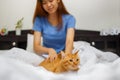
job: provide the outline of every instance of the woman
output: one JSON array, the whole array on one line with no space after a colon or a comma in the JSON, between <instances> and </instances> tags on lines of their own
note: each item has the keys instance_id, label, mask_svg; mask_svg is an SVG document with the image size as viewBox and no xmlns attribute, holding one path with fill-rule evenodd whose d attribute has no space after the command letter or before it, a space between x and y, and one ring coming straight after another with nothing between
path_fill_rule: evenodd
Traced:
<instances>
[{"instance_id":1,"label":"woman","mask_svg":"<svg viewBox=\"0 0 120 80\"><path fill-rule=\"evenodd\" d=\"M57 58L57 54L61 52L60 51L64 50L66 54L67 53L71 53L73 48L74 32L75 22L75 18L71 15L68 13L63 4L62 0L37 0L37 3L35 11L33 20L34 24L33 26L34 34L34 51L39 54L48 54L48 60L49 58L51 62L52 61ZM41 43L41 37L43 37L43 46Z\"/></svg>"}]
</instances>

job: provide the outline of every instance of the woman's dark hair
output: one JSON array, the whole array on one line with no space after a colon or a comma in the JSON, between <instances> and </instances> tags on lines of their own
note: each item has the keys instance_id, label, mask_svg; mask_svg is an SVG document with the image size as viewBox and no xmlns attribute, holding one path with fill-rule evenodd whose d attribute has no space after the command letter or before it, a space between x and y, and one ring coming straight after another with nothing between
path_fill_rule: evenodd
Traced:
<instances>
[{"instance_id":1,"label":"woman's dark hair","mask_svg":"<svg viewBox=\"0 0 120 80\"><path fill-rule=\"evenodd\" d=\"M43 8L42 4L42 0L37 0L35 11L33 18L33 24L34 22L34 21L37 16L42 17L47 17L48 15L48 14ZM59 28L57 29L61 29L63 24L62 19L62 15L65 14L69 14L64 5L62 1L63 0L60 0L58 7L58 11L57 9L58 15L58 23L59 23L57 27Z\"/></svg>"}]
</instances>

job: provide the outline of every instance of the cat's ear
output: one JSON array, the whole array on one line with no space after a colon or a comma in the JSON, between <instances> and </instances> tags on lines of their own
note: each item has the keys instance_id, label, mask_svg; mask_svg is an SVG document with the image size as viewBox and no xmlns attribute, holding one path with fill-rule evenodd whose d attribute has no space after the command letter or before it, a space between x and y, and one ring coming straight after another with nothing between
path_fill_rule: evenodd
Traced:
<instances>
[{"instance_id":1,"label":"cat's ear","mask_svg":"<svg viewBox=\"0 0 120 80\"><path fill-rule=\"evenodd\" d=\"M74 53L76 55L78 55L79 50Z\"/></svg>"}]
</instances>

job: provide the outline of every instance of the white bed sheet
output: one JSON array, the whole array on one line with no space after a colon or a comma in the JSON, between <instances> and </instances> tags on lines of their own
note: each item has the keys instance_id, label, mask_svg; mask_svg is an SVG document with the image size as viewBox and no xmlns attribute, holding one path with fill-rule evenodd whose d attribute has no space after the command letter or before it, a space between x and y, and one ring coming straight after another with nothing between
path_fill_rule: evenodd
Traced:
<instances>
[{"instance_id":1,"label":"white bed sheet","mask_svg":"<svg viewBox=\"0 0 120 80\"><path fill-rule=\"evenodd\" d=\"M9 50L0 50L0 54L4 53Z\"/></svg>"},{"instance_id":2,"label":"white bed sheet","mask_svg":"<svg viewBox=\"0 0 120 80\"><path fill-rule=\"evenodd\" d=\"M17 48L13 48L10 50L2 52L2 54L0 54L0 80L120 80L120 58L115 54L111 52L103 52L93 47L86 43L82 42L74 42L75 50L79 50L79 54L81 61L80 66L80 70L76 72L70 72L58 74L55 74L51 72L45 70L43 67L37 66L43 59L43 58L39 56L34 53L26 51L22 49Z\"/></svg>"}]
</instances>

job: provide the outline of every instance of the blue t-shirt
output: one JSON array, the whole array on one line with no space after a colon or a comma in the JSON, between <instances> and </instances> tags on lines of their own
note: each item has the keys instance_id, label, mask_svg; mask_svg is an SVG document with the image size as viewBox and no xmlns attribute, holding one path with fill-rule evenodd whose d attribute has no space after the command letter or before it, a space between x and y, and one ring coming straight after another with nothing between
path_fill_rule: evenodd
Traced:
<instances>
[{"instance_id":1,"label":"blue t-shirt","mask_svg":"<svg viewBox=\"0 0 120 80\"><path fill-rule=\"evenodd\" d=\"M58 54L61 50L64 50L65 48L66 36L68 27L69 28L75 28L75 22L76 22L75 18L71 15L67 14L69 15L64 15L62 16L63 24L62 28L61 28L59 31L57 27L51 25L48 21L46 17L36 17L33 27L33 30L41 32L43 39L43 46L47 47L48 48L54 48Z\"/></svg>"}]
</instances>

